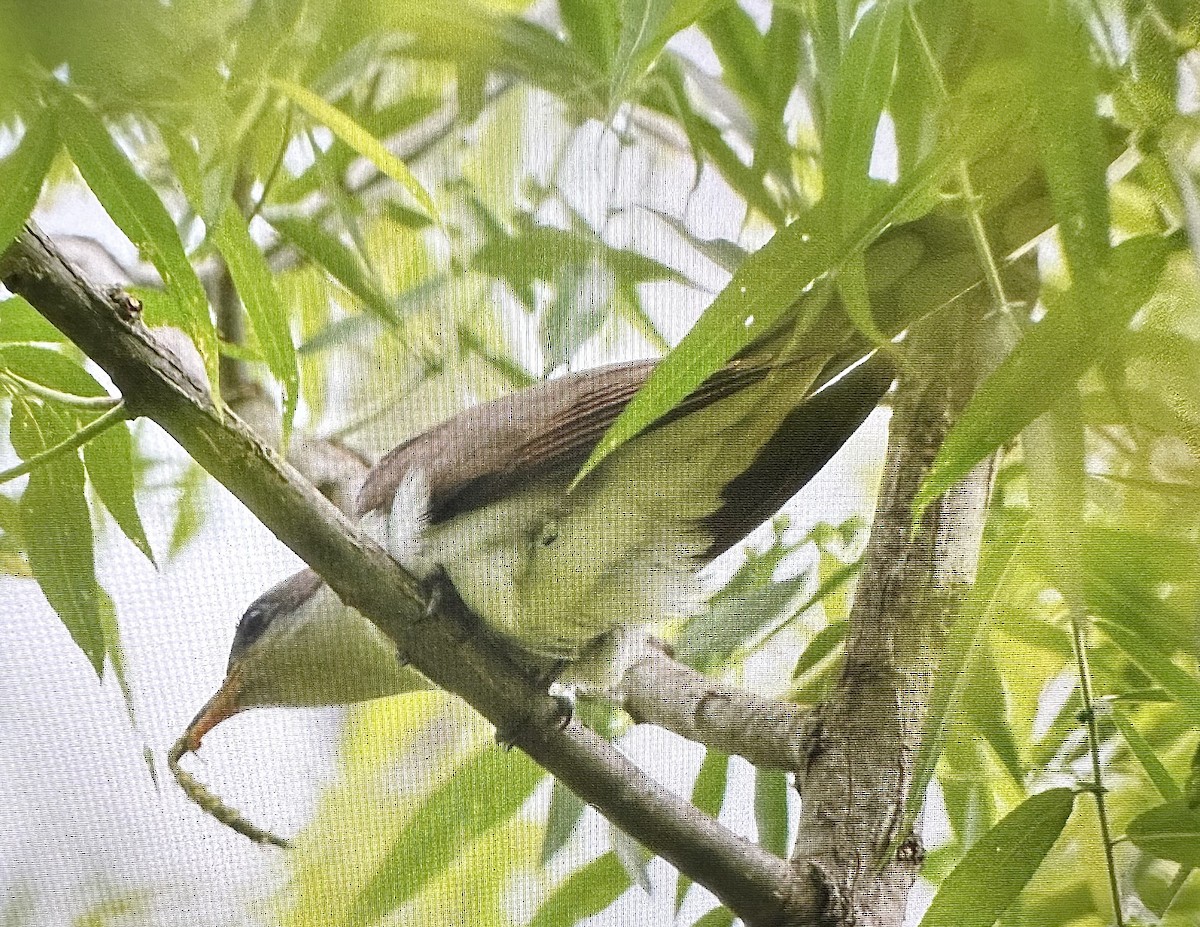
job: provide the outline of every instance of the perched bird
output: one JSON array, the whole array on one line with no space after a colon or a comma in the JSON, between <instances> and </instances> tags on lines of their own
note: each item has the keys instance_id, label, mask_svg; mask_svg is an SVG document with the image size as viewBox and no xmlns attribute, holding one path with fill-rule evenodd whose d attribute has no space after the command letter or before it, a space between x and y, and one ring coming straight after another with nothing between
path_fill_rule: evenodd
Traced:
<instances>
[{"instance_id":1,"label":"perched bird","mask_svg":"<svg viewBox=\"0 0 1200 927\"><path fill-rule=\"evenodd\" d=\"M616 364L561 377L475 407L393 449L370 471L358 497L357 513L364 528L417 576L443 570L466 605L492 630L539 657L571 666L602 635L655 620L693 613L702 600L697 571L772 515L825 465L877 405L894 377L889 359L880 353L848 369L845 356L779 357L751 348L711 376L669 414L618 449L569 492L571 481L598 441L653 371L655 361ZM312 570L303 570L269 590L247 609L236 631L224 684L191 724L172 757L197 748L208 730L237 712L263 705L309 706L347 703L429 686L423 676L399 662L392 643L372 623L344 604ZM584 680L602 688L621 674L622 666L590 668Z\"/></svg>"}]
</instances>

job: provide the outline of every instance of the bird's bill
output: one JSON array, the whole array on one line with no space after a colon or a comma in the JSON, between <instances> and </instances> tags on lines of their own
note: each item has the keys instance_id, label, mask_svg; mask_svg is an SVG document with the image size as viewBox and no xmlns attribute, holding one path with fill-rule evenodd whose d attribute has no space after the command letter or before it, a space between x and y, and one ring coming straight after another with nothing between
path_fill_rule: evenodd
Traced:
<instances>
[{"instance_id":1,"label":"bird's bill","mask_svg":"<svg viewBox=\"0 0 1200 927\"><path fill-rule=\"evenodd\" d=\"M230 672L217 692L203 707L187 727L182 739L186 746L186 752L194 752L199 749L203 737L219 724L241 711L245 707L239 704L239 698L242 687L242 673L236 668Z\"/></svg>"}]
</instances>

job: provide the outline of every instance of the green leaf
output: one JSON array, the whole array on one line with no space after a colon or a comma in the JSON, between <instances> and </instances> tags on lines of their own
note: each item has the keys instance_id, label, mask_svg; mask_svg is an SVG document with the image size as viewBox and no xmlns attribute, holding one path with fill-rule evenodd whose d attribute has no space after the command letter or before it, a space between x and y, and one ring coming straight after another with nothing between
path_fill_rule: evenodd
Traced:
<instances>
[{"instance_id":1,"label":"green leaf","mask_svg":"<svg viewBox=\"0 0 1200 927\"><path fill-rule=\"evenodd\" d=\"M879 206L849 234L838 237L836 225L820 208L782 228L761 248L749 256L675 349L661 362L594 449L571 485L576 485L605 458L673 408L733 356L760 335L771 330L803 294L822 289L816 284L867 249L890 222L903 215L914 219L913 207L932 208L936 200L930 195L964 161L972 161L1023 116L1023 110L1016 106L990 121L968 123L953 137L936 149L884 196ZM820 306L804 300L792 334L795 340L822 322L821 339L830 339L836 330L836 321L820 317ZM892 321L900 328L909 320L897 319Z\"/></svg>"},{"instance_id":2,"label":"green leaf","mask_svg":"<svg viewBox=\"0 0 1200 927\"><path fill-rule=\"evenodd\" d=\"M84 445L83 455L88 477L99 498L124 533L153 564L154 557L137 509L134 496L134 471L132 439L127 422L121 421L103 431Z\"/></svg>"},{"instance_id":3,"label":"green leaf","mask_svg":"<svg viewBox=\"0 0 1200 927\"><path fill-rule=\"evenodd\" d=\"M107 643L100 608L100 590L95 574L92 526L85 495L84 469L77 453L67 453L46 462L31 473L20 502L22 532L29 565L46 598L99 676L103 671ZM36 411L27 401L14 399L11 436L14 449L25 461L64 441L72 432L67 422L45 407Z\"/></svg>"},{"instance_id":4,"label":"green leaf","mask_svg":"<svg viewBox=\"0 0 1200 927\"><path fill-rule=\"evenodd\" d=\"M754 806L759 845L780 858L786 858L789 834L788 781L786 771L758 768L755 772L755 787Z\"/></svg>"},{"instance_id":5,"label":"green leaf","mask_svg":"<svg viewBox=\"0 0 1200 927\"><path fill-rule=\"evenodd\" d=\"M494 746L486 746L468 757L417 808L354 902L352 924L372 924L416 894L430 879L443 870L474 840L510 818L524 803L543 775L540 768L520 754L505 752Z\"/></svg>"},{"instance_id":6,"label":"green leaf","mask_svg":"<svg viewBox=\"0 0 1200 927\"><path fill-rule=\"evenodd\" d=\"M734 915L728 908L722 907L718 907L709 911L694 923L692 927L732 927L734 920Z\"/></svg>"},{"instance_id":7,"label":"green leaf","mask_svg":"<svg viewBox=\"0 0 1200 927\"><path fill-rule=\"evenodd\" d=\"M817 633L810 641L798 659L793 671L793 679L799 679L840 648L847 637L849 626L847 621L839 620L830 624Z\"/></svg>"},{"instance_id":8,"label":"green leaf","mask_svg":"<svg viewBox=\"0 0 1200 927\"><path fill-rule=\"evenodd\" d=\"M558 9L571 44L585 52L588 58L598 69L607 70L614 55L618 33L620 29L619 12L614 4L605 0L559 0Z\"/></svg>"},{"instance_id":9,"label":"green leaf","mask_svg":"<svg viewBox=\"0 0 1200 927\"><path fill-rule=\"evenodd\" d=\"M1188 867L1200 867L1200 812L1182 800L1176 800L1158 806L1140 814L1129 823L1126 833L1132 842L1145 852L1158 858L1172 860Z\"/></svg>"},{"instance_id":10,"label":"green leaf","mask_svg":"<svg viewBox=\"0 0 1200 927\"><path fill-rule=\"evenodd\" d=\"M0 162L0 191L4 191L0 201L0 255L4 252L17 237L40 197L41 190L59 147L58 137L54 129L54 119L49 115L44 115L29 126L19 146Z\"/></svg>"},{"instance_id":11,"label":"green leaf","mask_svg":"<svg viewBox=\"0 0 1200 927\"><path fill-rule=\"evenodd\" d=\"M1192 873L1191 878L1186 881L1164 912L1160 927L1194 927L1200 917L1200 881Z\"/></svg>"},{"instance_id":12,"label":"green leaf","mask_svg":"<svg viewBox=\"0 0 1200 927\"><path fill-rule=\"evenodd\" d=\"M822 158L825 167L826 191L831 212L841 218L842 228L848 230L858 224L867 213L872 186L868 171L879 121L891 90L906 0L884 0L868 8L854 29L839 67L827 124L824 129Z\"/></svg>"},{"instance_id":13,"label":"green leaf","mask_svg":"<svg viewBox=\"0 0 1200 927\"><path fill-rule=\"evenodd\" d=\"M214 395L219 391L219 359L216 329L210 313L206 293L185 252L174 223L153 189L136 171L114 142L98 116L78 99L65 95L59 108L59 132L84 180L113 220L146 259L154 265L181 313L181 326L193 340L202 358Z\"/></svg>"},{"instance_id":14,"label":"green leaf","mask_svg":"<svg viewBox=\"0 0 1200 927\"><path fill-rule=\"evenodd\" d=\"M204 495L207 484L207 472L197 465L192 464L186 467L179 479L175 518L168 548L168 557L174 559L198 534L203 524L205 510Z\"/></svg>"},{"instance_id":15,"label":"green leaf","mask_svg":"<svg viewBox=\"0 0 1200 927\"><path fill-rule=\"evenodd\" d=\"M14 296L0 301L0 343L65 343L66 337L50 323L22 297Z\"/></svg>"},{"instance_id":16,"label":"green leaf","mask_svg":"<svg viewBox=\"0 0 1200 927\"><path fill-rule=\"evenodd\" d=\"M965 411L944 442L914 502L915 519L934 500L960 481L978 462L1009 441L1055 404L1064 391L1106 354L1142 304L1150 297L1173 247L1169 239L1147 236L1128 240L1113 250L1109 287L1090 319L1074 310L1051 311L1023 337L1014 350L977 389Z\"/></svg>"},{"instance_id":17,"label":"green leaf","mask_svg":"<svg viewBox=\"0 0 1200 927\"><path fill-rule=\"evenodd\" d=\"M104 396L108 393L75 359L64 352L56 349L24 344L0 344L0 368L19 375L25 379L65 394L87 398Z\"/></svg>"},{"instance_id":18,"label":"green leaf","mask_svg":"<svg viewBox=\"0 0 1200 927\"><path fill-rule=\"evenodd\" d=\"M376 138L349 116L306 88L287 80L275 79L270 82L278 90L310 114L313 118L322 123L344 142L376 165L383 173L407 190L433 220L439 221L436 206L432 198L406 165L394 155Z\"/></svg>"},{"instance_id":19,"label":"green leaf","mask_svg":"<svg viewBox=\"0 0 1200 927\"><path fill-rule=\"evenodd\" d=\"M1022 434L1022 447L1026 466L1028 490L1039 537L1047 556L1051 580L1077 615L1081 616L1087 611L1083 589L1083 556L1080 526L1084 523L1084 470L1085 460L1084 431L1077 383L1066 383L1052 407L1027 426Z\"/></svg>"},{"instance_id":20,"label":"green leaf","mask_svg":"<svg viewBox=\"0 0 1200 927\"><path fill-rule=\"evenodd\" d=\"M268 220L280 235L325 271L351 294L358 298L367 310L381 319L393 324L399 322L401 317L392 299L385 294L358 254L344 244L338 237L327 232L313 220L271 216Z\"/></svg>"},{"instance_id":21,"label":"green leaf","mask_svg":"<svg viewBox=\"0 0 1200 927\"><path fill-rule=\"evenodd\" d=\"M724 801L727 788L730 757L726 754L711 749L707 749L692 790L691 803L700 811L715 819L719 816ZM675 908L677 914L692 880L681 872L677 878Z\"/></svg>"},{"instance_id":22,"label":"green leaf","mask_svg":"<svg viewBox=\"0 0 1200 927\"><path fill-rule=\"evenodd\" d=\"M546 865L571 837L586 808L585 803L557 779L553 780L550 806L547 819L546 830L541 850L541 864Z\"/></svg>"},{"instance_id":23,"label":"green leaf","mask_svg":"<svg viewBox=\"0 0 1200 927\"><path fill-rule=\"evenodd\" d=\"M1072 811L1075 796L1069 788L1057 788L1032 796L1003 819L977 842L943 882L923 918L920 927L991 927L1019 896L1059 837Z\"/></svg>"},{"instance_id":24,"label":"green leaf","mask_svg":"<svg viewBox=\"0 0 1200 927\"><path fill-rule=\"evenodd\" d=\"M1153 748L1135 727L1130 719L1111 702L1108 706L1108 716L1125 740L1131 752L1138 761L1155 787L1166 802L1173 802L1183 798L1182 791L1158 758Z\"/></svg>"},{"instance_id":25,"label":"green leaf","mask_svg":"<svg viewBox=\"0 0 1200 927\"><path fill-rule=\"evenodd\" d=\"M286 448L299 397L299 371L296 351L291 337L289 316L270 269L260 249L251 236L244 219L234 203L228 202L212 232L214 242L221 253L243 304L264 360L283 390L283 443Z\"/></svg>"},{"instance_id":26,"label":"green leaf","mask_svg":"<svg viewBox=\"0 0 1200 927\"><path fill-rule=\"evenodd\" d=\"M1083 298L1083 308L1100 296L1109 249L1109 205L1106 175L1108 159L1097 109L1099 90L1089 26L1074 3L1022 0L1017 9L1005 14L1007 20L1019 24L1026 40L1026 65L1031 73L1027 82L1035 101L1037 136L1068 266Z\"/></svg>"},{"instance_id":27,"label":"green leaf","mask_svg":"<svg viewBox=\"0 0 1200 927\"><path fill-rule=\"evenodd\" d=\"M1200 680L1193 674L1179 667L1169 657L1143 636L1108 620L1099 619L1094 621L1094 625L1125 653L1143 672L1173 696L1175 700L1187 710L1195 723L1200 721Z\"/></svg>"},{"instance_id":28,"label":"green leaf","mask_svg":"<svg viewBox=\"0 0 1200 927\"><path fill-rule=\"evenodd\" d=\"M624 99L632 87L641 79L671 36L661 28L672 5L672 0L620 0L620 33L616 54L610 69L610 105L616 105Z\"/></svg>"},{"instance_id":29,"label":"green leaf","mask_svg":"<svg viewBox=\"0 0 1200 927\"><path fill-rule=\"evenodd\" d=\"M1025 766L1009 717L1008 695L990 641L982 640L976 650L974 664L974 678L967 686L964 694L967 714L1018 787L1023 786Z\"/></svg>"},{"instance_id":30,"label":"green leaf","mask_svg":"<svg viewBox=\"0 0 1200 927\"><path fill-rule=\"evenodd\" d=\"M907 835L923 803L926 791L935 771L949 732L957 721L965 689L970 679L973 659L984 644L988 630L988 619L1000 605L1005 586L1023 538L1019 535L995 541L986 548L977 579L958 617L951 626L939 661L928 701L911 785L906 800L904 821L897 834Z\"/></svg>"},{"instance_id":31,"label":"green leaf","mask_svg":"<svg viewBox=\"0 0 1200 927\"><path fill-rule=\"evenodd\" d=\"M605 910L633 884L616 854L608 852L574 872L558 885L534 915L529 927L568 927Z\"/></svg>"}]
</instances>

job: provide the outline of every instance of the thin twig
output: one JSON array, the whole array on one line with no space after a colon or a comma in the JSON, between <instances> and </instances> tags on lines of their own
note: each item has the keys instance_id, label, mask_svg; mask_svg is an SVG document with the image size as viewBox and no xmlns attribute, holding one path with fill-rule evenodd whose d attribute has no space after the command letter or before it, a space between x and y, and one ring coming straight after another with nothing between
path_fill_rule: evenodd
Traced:
<instances>
[{"instance_id":1,"label":"thin twig","mask_svg":"<svg viewBox=\"0 0 1200 927\"><path fill-rule=\"evenodd\" d=\"M1093 698L1086 639L1086 629L1082 613L1077 608L1070 608L1072 635L1083 706L1082 716L1086 724L1093 775L1092 792L1097 805L1098 820L1105 856L1116 927L1125 927L1114 850L1114 842L1108 816L1103 779L1099 732Z\"/></svg>"},{"instance_id":2,"label":"thin twig","mask_svg":"<svg viewBox=\"0 0 1200 927\"><path fill-rule=\"evenodd\" d=\"M1011 304L1007 297L996 257L989 243L979 208L979 202L974 192L967 161L961 160L957 170L961 193L964 199L966 217L976 249L984 268L985 276L998 310L1005 313ZM934 53L911 2L906 8L911 28L922 51L926 66L936 87L942 104L949 100L949 94Z\"/></svg>"},{"instance_id":3,"label":"thin twig","mask_svg":"<svg viewBox=\"0 0 1200 927\"><path fill-rule=\"evenodd\" d=\"M62 392L7 370L0 371L0 377L13 381L37 397L73 408L90 411L106 411L117 407L121 402L120 398L108 396L82 396L75 394Z\"/></svg>"},{"instance_id":4,"label":"thin twig","mask_svg":"<svg viewBox=\"0 0 1200 927\"><path fill-rule=\"evenodd\" d=\"M6 470L0 472L0 484L6 483L29 473L52 460L77 449L88 441L118 422L126 419L128 414L122 401L108 411L73 434L62 442Z\"/></svg>"}]
</instances>

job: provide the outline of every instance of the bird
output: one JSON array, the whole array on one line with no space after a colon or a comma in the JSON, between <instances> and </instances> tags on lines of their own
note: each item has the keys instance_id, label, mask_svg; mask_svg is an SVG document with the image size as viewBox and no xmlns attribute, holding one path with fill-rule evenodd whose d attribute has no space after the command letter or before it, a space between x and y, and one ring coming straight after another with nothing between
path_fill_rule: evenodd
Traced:
<instances>
[{"instance_id":1,"label":"bird","mask_svg":"<svg viewBox=\"0 0 1200 927\"><path fill-rule=\"evenodd\" d=\"M595 647L625 629L644 627L648 620L693 614L703 600L699 570L769 518L821 470L880 402L894 380L894 358L885 350L853 358L840 353L778 355L761 338L707 378L670 412L614 451L573 488L571 483L608 428L655 371L656 360L617 363L561 376L468 409L391 450L369 471L358 494L356 514L362 528L417 577L443 576L486 629L558 668L571 666L590 652L619 665L618 648ZM425 677L398 657L394 645L368 619L344 604L314 571L305 568L268 590L247 608L236 629L223 685L195 717L172 752L172 761L199 748L202 738L220 722L260 705L306 707L349 703L431 687ZM582 672L583 684L603 691L624 668L616 664Z\"/></svg>"}]
</instances>

